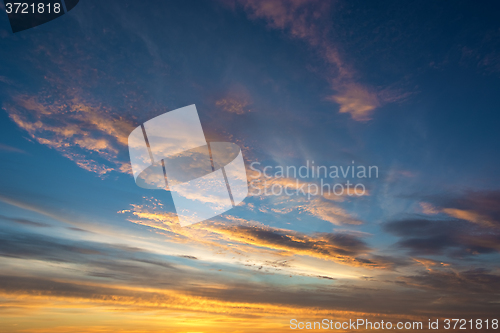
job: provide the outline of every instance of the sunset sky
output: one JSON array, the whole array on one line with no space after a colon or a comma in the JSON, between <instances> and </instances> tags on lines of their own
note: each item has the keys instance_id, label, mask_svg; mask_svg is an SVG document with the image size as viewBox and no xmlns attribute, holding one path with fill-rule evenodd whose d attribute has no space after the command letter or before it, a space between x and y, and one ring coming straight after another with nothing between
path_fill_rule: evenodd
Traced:
<instances>
[{"instance_id":1,"label":"sunset sky","mask_svg":"<svg viewBox=\"0 0 500 333\"><path fill-rule=\"evenodd\" d=\"M360 1L272 0L168 1L82 0L71 12L46 24L13 34L6 13L0 16L0 332L239 332L291 332L290 320L306 321L363 319L399 322L452 318L500 320L500 4L495 1ZM364 195L266 195L252 191L243 203L219 216L190 226L180 227L170 191L138 188L131 171L127 137L137 126L161 114L195 103L207 141L235 142L242 150L248 178L258 188L298 184L293 177L266 177L251 168L301 167L310 163L325 166L376 166L379 177L322 180L329 183L362 183L366 189ZM300 178L300 185L319 184L319 177Z\"/></svg>"}]
</instances>

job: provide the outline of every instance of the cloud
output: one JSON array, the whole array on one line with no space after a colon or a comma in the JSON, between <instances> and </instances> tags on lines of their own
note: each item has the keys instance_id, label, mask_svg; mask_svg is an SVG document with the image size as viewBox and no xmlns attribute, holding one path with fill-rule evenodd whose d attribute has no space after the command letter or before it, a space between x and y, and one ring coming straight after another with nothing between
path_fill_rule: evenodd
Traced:
<instances>
[{"instance_id":1,"label":"cloud","mask_svg":"<svg viewBox=\"0 0 500 333\"><path fill-rule=\"evenodd\" d=\"M7 221L12 222L23 225L37 227L49 227L50 225L44 223L32 221L27 219L21 218L15 218L9 217L2 215L0 215L0 219L3 220Z\"/></svg>"},{"instance_id":2,"label":"cloud","mask_svg":"<svg viewBox=\"0 0 500 333\"><path fill-rule=\"evenodd\" d=\"M431 198L432 203L426 202L421 203L424 214L434 214L443 213L451 217L466 221L486 227L496 228L500 228L500 191L468 191L455 197L441 198Z\"/></svg>"},{"instance_id":3,"label":"cloud","mask_svg":"<svg viewBox=\"0 0 500 333\"><path fill-rule=\"evenodd\" d=\"M357 121L367 121L371 119L371 115L374 110L381 105L381 103L376 93L370 92L366 88L359 85L354 85L349 85L337 94L330 97L330 99L334 101L340 105L339 113L349 113L353 119Z\"/></svg>"},{"instance_id":4,"label":"cloud","mask_svg":"<svg viewBox=\"0 0 500 333\"><path fill-rule=\"evenodd\" d=\"M418 288L425 291L417 294L401 290L381 289L376 280L334 279L326 274L315 274L313 281L300 275L291 289L284 279L292 281L298 277L283 274L277 279L262 270L257 270L249 274L247 268L213 263L199 256L181 255L171 256L123 245L54 237L40 234L4 230L0 234L0 251L3 267L0 277L0 298L11 305L10 309L23 309L23 316L33 316L32 311L54 311L60 320L64 317L58 307L66 309L77 307L80 314L98 310L102 317L111 311L110 318L116 319L116 312L127 313L127 317L138 314L142 317L154 312L163 316L189 314L198 318L206 314L226 322L242 316L268 321L269 316L289 319L290 314L297 317L320 318L334 315L336 319L357 316L389 319L426 317L436 311L442 314L450 312L447 305L429 308L429 304L436 299L435 290L444 278L434 276L421 280L417 279L421 274L399 277L399 283L411 288ZM363 254L372 251L360 237L339 233L327 233L311 235L251 224L229 225L204 223L195 228L183 228L205 232L202 238L210 238L209 230L232 242L232 247L242 251L244 244L278 250L293 255L303 255L330 260L344 260L345 264L357 267L377 267L376 256L362 258ZM491 288L496 288L498 283L495 272L475 270L463 274L456 279L458 288L464 283L472 282L468 290L480 293L481 297L491 300ZM476 311L485 307L475 299L479 296L471 294L467 300L461 303L460 313L470 311L466 305L474 304ZM268 263L289 270L289 264L281 261ZM453 293L456 289L450 288L442 289ZM385 304L380 304L381 297L385 297ZM410 296L413 302L404 302ZM496 310L490 307L486 313ZM158 216L157 221L165 219Z\"/></svg>"},{"instance_id":5,"label":"cloud","mask_svg":"<svg viewBox=\"0 0 500 333\"><path fill-rule=\"evenodd\" d=\"M210 230L226 237L232 242L237 242L284 252L288 255L303 255L310 256L342 263L362 266L365 262L358 261L356 257L368 253L369 249L363 241L351 235L345 234L336 234L328 233L309 236L289 230L271 228L262 226L228 226L214 225Z\"/></svg>"},{"instance_id":6,"label":"cloud","mask_svg":"<svg viewBox=\"0 0 500 333\"><path fill-rule=\"evenodd\" d=\"M470 68L483 74L496 75L500 72L500 54L498 51L500 44L498 41L500 36L498 29L485 30L479 37L469 40L458 46L453 50L460 59L459 64L462 66Z\"/></svg>"},{"instance_id":7,"label":"cloud","mask_svg":"<svg viewBox=\"0 0 500 333\"><path fill-rule=\"evenodd\" d=\"M128 318L138 315L142 317L161 314L162 318L187 314L198 318L208 314L212 319L218 318L226 323L242 316L261 322L268 321L270 317L289 320L290 314L297 317L320 318L332 316L336 319L358 317L391 320L425 317L436 311L447 314L447 305L429 308L429 303L436 299L435 290L444 278L424 274L402 276L398 282L406 286L425 290L419 293L379 288L376 281L335 279L325 274L315 275L313 280L300 276L291 289L285 280L297 278L282 275L277 280L263 271L248 273L247 268L216 264L186 255L167 256L128 246L47 236L40 234L11 231L0 234L0 252L4 264L0 280L0 298L10 303L10 310L19 309L26 318L33 316L33 311L45 311L44 318L55 313L61 321L69 313L68 308L78 308L78 314L98 311L103 316L116 319L116 313L126 313ZM365 242L351 235L339 234L320 234L312 236L272 228L244 225L225 226L214 224L200 229L212 228L229 235L232 242L237 239L260 246L278 248L301 255L315 252L321 256L350 257L352 261L358 255L370 251ZM456 281L457 289L469 282L468 291L481 293L481 297L491 299L491 289L497 287L498 280L494 272L477 270L463 273ZM475 310L484 309L475 299L479 296L470 295L467 302L461 302L460 313L470 311L466 305L474 304ZM287 269L287 263L269 263ZM370 259L356 259L362 264ZM380 304L381 297L385 297L385 304ZM485 313L496 311L490 307ZM411 296L413 302L405 302ZM453 292L454 288L442 289ZM204 320L202 326L208 329ZM5 308L0 315L5 315Z\"/></svg>"},{"instance_id":8,"label":"cloud","mask_svg":"<svg viewBox=\"0 0 500 333\"><path fill-rule=\"evenodd\" d=\"M11 152L25 154L27 153L25 151L18 148L12 147L4 144L0 144L0 150L2 150L7 152Z\"/></svg>"},{"instance_id":9,"label":"cloud","mask_svg":"<svg viewBox=\"0 0 500 333\"><path fill-rule=\"evenodd\" d=\"M0 82L1 82L8 85L15 85L15 83L9 79L7 77L3 76L0 75Z\"/></svg>"},{"instance_id":10,"label":"cloud","mask_svg":"<svg viewBox=\"0 0 500 333\"><path fill-rule=\"evenodd\" d=\"M79 242L71 242L65 241L55 238L27 232L22 233L3 231L0 234L0 256L8 257L36 259L41 260L56 261L77 262L82 260L78 258L83 254L100 254L101 252L97 249Z\"/></svg>"},{"instance_id":11,"label":"cloud","mask_svg":"<svg viewBox=\"0 0 500 333\"><path fill-rule=\"evenodd\" d=\"M83 169L103 175L113 170L120 171L127 171L123 168L125 158L119 155L127 146L127 137L134 127L131 122L121 117L113 115L107 108L100 105L84 102L77 95L65 100L53 100L51 96L41 94L36 96L18 95L13 98L14 103L5 105L4 108L12 120L21 128L27 131L31 138L42 144L58 150L66 157L72 160Z\"/></svg>"},{"instance_id":12,"label":"cloud","mask_svg":"<svg viewBox=\"0 0 500 333\"><path fill-rule=\"evenodd\" d=\"M351 233L321 233L310 235L286 229L281 229L269 227L257 222L225 215L220 219L227 219L213 222L206 221L189 227L180 227L174 213L162 212L162 208L154 204L149 206L145 205L132 205L132 209L123 211L121 213L131 213L134 217L127 219L131 222L146 226L163 231L170 241L181 243L192 243L216 251L246 252L266 256L271 254L282 257L307 256L356 267L391 268L394 263L388 258L378 257L372 254L372 249L358 236ZM330 218L334 218L333 214Z\"/></svg>"},{"instance_id":13,"label":"cloud","mask_svg":"<svg viewBox=\"0 0 500 333\"><path fill-rule=\"evenodd\" d=\"M107 52L105 57L91 56L104 45L121 42L123 36L130 36L130 31L119 31L126 34L111 35L104 33L94 33L93 29L83 29L84 38L73 39L74 35L48 36L43 40L28 37L26 46L34 51L22 54L24 66L29 66L29 71L33 74L30 80L9 90L10 98L4 100L2 107L14 123L26 132L35 141L58 151L84 169L104 176L112 171L130 173L130 168L127 144L128 135L140 122L136 121L138 116L144 115L143 121L166 111L165 106L155 102L151 76L147 74L154 62L154 75L164 78L165 67L153 60L154 56L147 53L137 53L137 47L122 50L119 54ZM129 29L135 22L129 22L124 28ZM135 66L124 66L124 62L137 64Z\"/></svg>"},{"instance_id":14,"label":"cloud","mask_svg":"<svg viewBox=\"0 0 500 333\"><path fill-rule=\"evenodd\" d=\"M318 44L317 27L311 24L311 20L315 17L320 17L324 15L321 11L328 9L329 4L319 1L309 1L305 0L291 1L273 1L273 2L258 0L250 0L246 1L240 1L253 19L265 18L269 26L276 29L287 29L293 37L303 39L309 40L311 44ZM317 8L319 4L321 7Z\"/></svg>"},{"instance_id":15,"label":"cloud","mask_svg":"<svg viewBox=\"0 0 500 333\"><path fill-rule=\"evenodd\" d=\"M215 105L227 112L236 114L241 115L249 111L246 107L250 104L245 100L240 100L228 97L216 101Z\"/></svg>"},{"instance_id":16,"label":"cloud","mask_svg":"<svg viewBox=\"0 0 500 333\"><path fill-rule=\"evenodd\" d=\"M170 261L164 256L138 248L125 245L92 241L48 236L43 234L11 230L2 230L0 234L0 257L3 257L4 268L3 273L28 274L41 268L36 265L30 267L26 262L42 262L51 267L54 263L63 267L71 266L74 274L79 275L80 279L92 279L96 277L119 281L127 281L136 285L161 287L167 284L161 279L168 276L173 280L189 274L181 269L182 265L181 261L174 258ZM53 269L48 267L42 276L52 275ZM191 277L195 280L199 278L197 273L191 272ZM183 281L188 281L186 276Z\"/></svg>"},{"instance_id":17,"label":"cloud","mask_svg":"<svg viewBox=\"0 0 500 333\"><path fill-rule=\"evenodd\" d=\"M339 49L338 45L332 40L330 28L331 27L332 5L336 2L298 0L292 1L238 0L252 20L264 20L270 28L284 31L291 37L305 42L322 57L328 65L322 70L335 93L328 97L327 100L333 101L340 105L339 112L349 114L353 120L364 122L370 120L374 110L384 104L399 101L407 97L406 93L399 93L387 88L377 90L360 83L356 72L345 60Z\"/></svg>"},{"instance_id":18,"label":"cloud","mask_svg":"<svg viewBox=\"0 0 500 333\"><path fill-rule=\"evenodd\" d=\"M494 226L494 224L485 217L472 211L462 210L458 209L446 208L441 211L452 217L459 219L468 221L474 223L481 224L485 226Z\"/></svg>"},{"instance_id":19,"label":"cloud","mask_svg":"<svg viewBox=\"0 0 500 333\"><path fill-rule=\"evenodd\" d=\"M252 97L249 91L246 86L238 82L231 82L224 93L219 95L214 98L215 100L214 104L220 109L226 112L238 115L242 115L251 112L251 107L253 103Z\"/></svg>"},{"instance_id":20,"label":"cloud","mask_svg":"<svg viewBox=\"0 0 500 333\"><path fill-rule=\"evenodd\" d=\"M437 220L417 218L391 222L384 224L384 230L401 238L397 243L398 246L409 250L412 255L439 255L444 254L453 257L460 257L498 252L500 252L500 233L492 233L490 229L485 229L480 226L472 225L468 222L453 219Z\"/></svg>"},{"instance_id":21,"label":"cloud","mask_svg":"<svg viewBox=\"0 0 500 333\"><path fill-rule=\"evenodd\" d=\"M454 195L427 196L424 201L420 202L421 211L425 216L412 217L384 224L384 230L401 238L397 245L408 250L415 255L446 255L452 257L466 257L470 259L476 255L500 252L500 191L467 191Z\"/></svg>"},{"instance_id":22,"label":"cloud","mask_svg":"<svg viewBox=\"0 0 500 333\"><path fill-rule=\"evenodd\" d=\"M34 316L33 310L45 309L44 318L56 315L59 323L75 312L78 316L96 314L94 323L101 323L109 329L109 321L124 313L123 318L115 327L125 327L123 331L132 330L155 331L155 327L177 331L194 331L202 327L204 332L234 331L234 325L226 329L229 324L239 319L238 328L246 327L242 323L251 321L252 325L244 331L260 331L285 332L290 328L283 329L283 322L289 323L290 317L311 320L327 318L340 322L354 318L363 318L372 321L424 321L435 316L458 315L471 315L494 316L499 306L488 302L495 299L494 295L483 293L460 296L454 293L442 296L433 289L412 285L410 280L401 279L398 294L391 290L341 285L337 280L323 279L322 286L303 285L292 288L288 286L270 285L264 282L256 283L231 283L224 286L210 282L189 288L177 289L169 285L161 287L145 287L122 283L115 284L64 277L18 276L2 274L0 278L0 297L24 312L21 318ZM173 329L180 318L184 318L181 329ZM417 293L404 289L400 286L422 289ZM495 280L482 276L488 281ZM439 302L443 298L449 302ZM96 330L103 331L99 325ZM379 302L383 296L385 302ZM406 302L409 297L413 302ZM158 316L163 319L158 323ZM22 301L28 299L30 303Z\"/></svg>"},{"instance_id":23,"label":"cloud","mask_svg":"<svg viewBox=\"0 0 500 333\"><path fill-rule=\"evenodd\" d=\"M441 292L447 291L459 293L478 293L482 294L497 293L500 287L500 275L496 274L489 269L480 268L476 268L463 271L459 271L450 269L440 270L429 270L416 275L408 276L404 276L400 278L405 283L416 287L434 290Z\"/></svg>"},{"instance_id":24,"label":"cloud","mask_svg":"<svg viewBox=\"0 0 500 333\"><path fill-rule=\"evenodd\" d=\"M331 223L335 225L346 225L344 224L359 225L363 223L360 220L355 218L352 214L347 213L344 209L338 206L338 204L332 202L321 198L316 198L309 201L305 204L298 208L318 218Z\"/></svg>"},{"instance_id":25,"label":"cloud","mask_svg":"<svg viewBox=\"0 0 500 333\"><path fill-rule=\"evenodd\" d=\"M291 312L310 311L309 307L316 307L316 300L322 302L324 307L332 307L321 299L324 291L318 293L300 289L291 293L287 288L264 282L257 283L246 277L245 269L217 265L228 272L213 269L214 264L192 256L167 256L121 245L48 236L41 234L21 232L11 230L0 232L0 254L3 264L0 287L1 297L30 296L30 302L36 303L36 298L73 301L81 305L83 300L97 306L109 305L128 311L146 310L153 311L172 309L211 313L226 313L235 316L250 310L254 315L266 313L286 314L285 307ZM296 251L318 251L328 256L328 251L337 256L356 255L368 250L363 242L351 236L343 235L323 235L321 241L329 244L329 250L322 250L318 240L280 234L276 230L272 230L235 226L234 230L224 230L232 234Z\"/></svg>"},{"instance_id":26,"label":"cloud","mask_svg":"<svg viewBox=\"0 0 500 333\"><path fill-rule=\"evenodd\" d=\"M186 311L197 316L209 313L213 317L225 316L225 323L230 318L243 316L247 322L249 317L255 321L254 326L259 324L263 316L284 317L311 316L315 318L334 315L337 320L354 316L395 318L399 315L378 314L375 312L344 310L353 306L353 302L361 296L357 294L353 297L346 296L344 290L310 290L292 290L264 285L232 285L222 289L217 286L207 286L193 290L179 290L164 288L140 288L124 285L112 285L95 282L36 277L24 277L0 275L0 297L15 300L28 296L34 304L41 303L46 305L57 302L63 303L66 307L70 307L71 302L79 302L81 309L98 307L102 310L108 308L127 312L128 316L132 313L139 313L143 316L152 311L163 316L176 312L178 316ZM376 310L372 301L367 301L368 304L359 308ZM327 301L325 296L332 296L337 294L337 302ZM195 323L207 329L206 323ZM170 323L163 323L164 328ZM276 328L282 326L281 322ZM220 332L220 321L218 327Z\"/></svg>"},{"instance_id":27,"label":"cloud","mask_svg":"<svg viewBox=\"0 0 500 333\"><path fill-rule=\"evenodd\" d=\"M61 214L59 210L49 208L47 202L43 205L30 203L10 197L0 195L0 201L13 206L48 217L56 221L59 221L66 224L77 226L82 226L83 224L73 219L68 218L62 214ZM88 224L85 224L85 227L88 227Z\"/></svg>"},{"instance_id":28,"label":"cloud","mask_svg":"<svg viewBox=\"0 0 500 333\"><path fill-rule=\"evenodd\" d=\"M332 184L326 183L322 190L320 183L292 177L278 177L270 175L266 175L261 171L256 171L253 167L247 170L247 177L249 181L249 195L264 200L269 196L274 199L273 207L266 208L261 204L260 211L272 211L276 213L287 214L293 211L304 212L322 220L329 222L335 225L351 224L356 225L363 224L361 221L341 207L340 203L347 200L359 198L370 195L366 189L363 193L354 191L352 187L346 189L338 195ZM281 208L277 206L281 204Z\"/></svg>"},{"instance_id":29,"label":"cloud","mask_svg":"<svg viewBox=\"0 0 500 333\"><path fill-rule=\"evenodd\" d=\"M420 205L423 213L427 215L434 215L439 213L439 209L438 211L434 206L430 204L425 202L421 202Z\"/></svg>"}]
</instances>

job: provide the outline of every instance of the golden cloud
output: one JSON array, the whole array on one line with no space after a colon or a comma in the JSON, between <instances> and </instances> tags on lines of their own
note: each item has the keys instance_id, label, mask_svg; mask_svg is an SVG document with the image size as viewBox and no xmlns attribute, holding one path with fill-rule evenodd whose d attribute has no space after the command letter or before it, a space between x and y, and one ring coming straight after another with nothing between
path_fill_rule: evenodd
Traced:
<instances>
[{"instance_id":1,"label":"golden cloud","mask_svg":"<svg viewBox=\"0 0 500 333\"><path fill-rule=\"evenodd\" d=\"M103 175L113 170L121 172L129 172L128 168L124 167L124 162L120 159L119 154L127 144L127 137L134 127L131 122L123 118L112 115L107 108L87 102L83 102L79 97L75 96L66 101L59 100L53 101L51 96L41 94L36 96L18 95L13 98L14 104L4 107L12 120L21 128L28 132L31 138L42 144L62 152L64 156L72 160L83 169ZM96 153L103 161L98 161L83 154L86 153ZM104 163L109 161L110 165Z\"/></svg>"},{"instance_id":2,"label":"golden cloud","mask_svg":"<svg viewBox=\"0 0 500 333\"><path fill-rule=\"evenodd\" d=\"M269 227L257 222L226 215L220 218L228 220L233 224L224 223L222 220L214 222L207 221L187 227L180 227L174 213L163 212L157 203L151 201L146 205L132 205L131 209L122 211L119 213L128 213L135 216L127 219L131 222L160 230L170 239L176 242L184 243L188 242L218 251L223 250L254 253L266 253L266 256L271 251L276 255L288 257L299 256L308 256L355 267L380 268L386 268L391 265L383 260L370 258L371 249L359 238L350 234L340 233L326 233L310 235L289 230ZM352 218L340 210L324 208L318 205L313 213L319 215L332 213L328 218L335 222Z\"/></svg>"},{"instance_id":3,"label":"golden cloud","mask_svg":"<svg viewBox=\"0 0 500 333\"><path fill-rule=\"evenodd\" d=\"M349 113L353 119L357 121L367 121L371 119L371 115L374 110L381 105L376 93L370 92L366 88L359 85L350 84L343 88L339 93L329 98L340 105L339 113Z\"/></svg>"},{"instance_id":4,"label":"golden cloud","mask_svg":"<svg viewBox=\"0 0 500 333\"><path fill-rule=\"evenodd\" d=\"M486 227L495 227L496 225L492 219L484 215L472 210L468 210L453 208L437 208L430 204L425 202L420 204L422 209L422 212L427 215L433 215L443 213L451 217L463 220Z\"/></svg>"}]
</instances>

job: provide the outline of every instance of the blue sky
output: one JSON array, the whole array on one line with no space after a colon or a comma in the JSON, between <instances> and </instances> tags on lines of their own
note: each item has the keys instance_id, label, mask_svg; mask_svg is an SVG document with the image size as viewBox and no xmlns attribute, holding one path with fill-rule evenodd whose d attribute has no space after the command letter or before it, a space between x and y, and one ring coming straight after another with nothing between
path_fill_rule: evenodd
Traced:
<instances>
[{"instance_id":1,"label":"blue sky","mask_svg":"<svg viewBox=\"0 0 500 333\"><path fill-rule=\"evenodd\" d=\"M498 313L500 231L499 146L500 29L496 2L409 2L285 1L143 2L82 0L70 13L39 27L13 34L6 15L0 15L0 171L0 261L2 265L0 299L7 304L0 313L5 331L129 330L170 331L285 331L291 315L312 319L327 315L342 319L358 315L408 318L459 316L491 316ZM380 177L363 180L368 193L362 196L249 196L243 204L216 218L188 227L179 227L170 192L138 188L130 172L127 138L133 129L153 117L195 103L207 140L234 142L242 148L250 181L253 175L250 164L300 167L310 161L326 166L377 165ZM48 326L39 320L45 315L56 321ZM291 179L270 179L271 184L284 184ZM364 289L373 300L359 301ZM77 315L94 320L87 326ZM254 327L240 318L255 318ZM383 307L374 300L388 297Z\"/></svg>"}]
</instances>

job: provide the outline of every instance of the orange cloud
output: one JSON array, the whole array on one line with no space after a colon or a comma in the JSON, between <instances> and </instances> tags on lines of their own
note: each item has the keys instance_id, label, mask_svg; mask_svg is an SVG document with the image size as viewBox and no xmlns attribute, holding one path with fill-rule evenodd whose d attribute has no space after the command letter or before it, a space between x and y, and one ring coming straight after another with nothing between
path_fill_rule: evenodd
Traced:
<instances>
[{"instance_id":1,"label":"orange cloud","mask_svg":"<svg viewBox=\"0 0 500 333\"><path fill-rule=\"evenodd\" d=\"M308 235L290 230L267 227L260 223L230 216L222 216L233 224L221 221L215 222L204 222L187 227L180 227L177 221L177 217L173 213L165 212L155 203L150 202L149 206L132 205L132 209L119 212L122 213L130 213L135 217L127 219L131 222L160 230L173 241L181 243L187 242L214 250L219 250L254 253L268 255L272 253L279 256L292 257L297 255L317 258L355 267L380 268L389 268L391 264L379 259L370 259L371 249L360 239L352 235L341 233L326 233L314 235ZM312 213L320 215L330 213L329 219L353 219L340 210L318 208Z\"/></svg>"},{"instance_id":2,"label":"orange cloud","mask_svg":"<svg viewBox=\"0 0 500 333\"><path fill-rule=\"evenodd\" d=\"M334 101L340 105L339 113L349 113L353 119L357 121L367 121L371 119L371 115L374 110L381 105L377 94L368 91L367 88L357 85L350 84L336 95L330 97L330 99Z\"/></svg>"},{"instance_id":3,"label":"orange cloud","mask_svg":"<svg viewBox=\"0 0 500 333\"><path fill-rule=\"evenodd\" d=\"M72 98L66 101L59 100L54 102L51 97L41 94L37 96L19 95L13 98L15 104L6 106L5 109L13 121L21 128L27 131L30 136L40 143L60 151L66 157L72 160L83 169L103 175L113 170L128 173L129 169L123 167L124 162L120 160L119 154L127 144L127 137L134 127L130 121L114 116L104 107L81 101L79 97L73 94ZM103 163L83 155L86 151L95 153L104 160ZM104 161L112 163L107 166Z\"/></svg>"},{"instance_id":4,"label":"orange cloud","mask_svg":"<svg viewBox=\"0 0 500 333\"><path fill-rule=\"evenodd\" d=\"M492 227L496 225L486 217L476 212L458 209L446 208L445 208L441 210L443 212L452 217L453 217L471 222L477 224L482 225L488 227Z\"/></svg>"},{"instance_id":5,"label":"orange cloud","mask_svg":"<svg viewBox=\"0 0 500 333\"><path fill-rule=\"evenodd\" d=\"M134 288L123 286L110 286L99 284L74 283L73 281L45 281L49 284L56 287L62 284L76 292L66 293L46 288L32 288L26 287L14 292L4 291L0 293L0 299L11 306L10 310L3 310L0 316L0 329L11 332L89 332L180 332L184 333L240 332L290 332L290 319L294 318L304 321L321 321L324 317L337 321L347 321L354 318L363 318L380 321L422 320L420 316L357 311L326 309L314 306L294 306L285 304L268 302L243 302L222 300L215 297L203 297L173 290Z\"/></svg>"},{"instance_id":6,"label":"orange cloud","mask_svg":"<svg viewBox=\"0 0 500 333\"><path fill-rule=\"evenodd\" d=\"M490 218L486 216L472 210L468 210L453 208L437 208L428 203L421 203L422 211L424 214L431 215L443 213L451 217L463 220L486 227L494 227L497 225Z\"/></svg>"},{"instance_id":7,"label":"orange cloud","mask_svg":"<svg viewBox=\"0 0 500 333\"><path fill-rule=\"evenodd\" d=\"M424 202L420 203L421 208L423 213L427 215L432 215L440 213L438 212L440 211L433 206L434 205L427 203Z\"/></svg>"},{"instance_id":8,"label":"orange cloud","mask_svg":"<svg viewBox=\"0 0 500 333\"><path fill-rule=\"evenodd\" d=\"M451 265L449 264L425 258L413 258L414 261L422 265L426 268L427 271L433 271L437 268L448 267Z\"/></svg>"},{"instance_id":9,"label":"orange cloud","mask_svg":"<svg viewBox=\"0 0 500 333\"><path fill-rule=\"evenodd\" d=\"M341 225L348 224L359 225L363 223L354 217L350 214L346 212L343 208L339 207L334 203L317 198L310 201L306 204L300 207L300 208L314 216L323 220L331 223L335 225Z\"/></svg>"},{"instance_id":10,"label":"orange cloud","mask_svg":"<svg viewBox=\"0 0 500 333\"><path fill-rule=\"evenodd\" d=\"M243 114L247 112L247 111L246 107L250 104L245 100L239 100L231 98L226 98L216 101L216 106L220 107L225 111L230 113L234 113L239 115Z\"/></svg>"},{"instance_id":11,"label":"orange cloud","mask_svg":"<svg viewBox=\"0 0 500 333\"><path fill-rule=\"evenodd\" d=\"M327 99L335 102L340 105L339 112L349 114L355 121L370 121L373 111L384 103L395 102L405 98L409 94L394 91L388 88L376 91L357 82L355 78L358 76L349 64L344 59L335 43L331 38L327 26L331 25L330 21L331 7L335 2L302 0L289 1L285 0L275 1L247 0L239 1L252 19L264 19L270 28L286 31L293 38L303 40L314 50L319 53L332 68L328 68L325 72L335 93Z\"/></svg>"}]
</instances>

